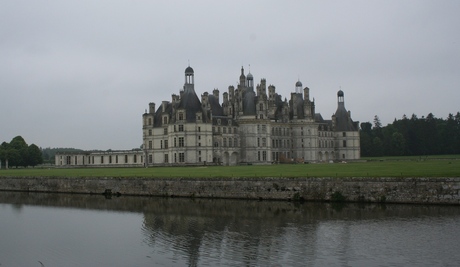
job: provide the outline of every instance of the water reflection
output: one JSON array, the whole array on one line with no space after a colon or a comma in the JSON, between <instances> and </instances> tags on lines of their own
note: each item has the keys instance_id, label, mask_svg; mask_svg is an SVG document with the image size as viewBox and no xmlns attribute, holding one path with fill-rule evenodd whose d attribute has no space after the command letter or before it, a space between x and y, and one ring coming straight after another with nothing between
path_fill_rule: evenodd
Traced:
<instances>
[{"instance_id":1,"label":"water reflection","mask_svg":"<svg viewBox=\"0 0 460 267\"><path fill-rule=\"evenodd\" d=\"M110 235L118 235L121 228L125 234L120 244L111 244L110 264L124 262L132 266L151 264L167 266L318 266L358 266L403 265L445 266L459 262L458 247L455 236L460 234L460 209L455 206L372 205L312 203L269 202L230 200L131 197L125 196L106 199L102 196L53 194L40 194L0 192L0 203L10 204L13 213L19 214L26 212L24 207L44 207L61 210L73 209L80 211L79 219L73 220L91 231L91 235L81 242L93 242L89 239L101 240ZM95 212L100 213L112 219L95 223ZM89 258L86 262L108 266L109 261ZM8 229L0 222L0 231L17 231L9 224ZM7 256L0 253L0 265ZM43 219L36 218L35 224L43 223ZM125 218L128 213L134 215L132 219ZM71 221L66 221L69 227L74 227ZM104 236L98 236L98 232L103 232ZM79 240L73 236L68 240ZM85 265L79 261L74 265ZM46 222L53 224L53 219ZM70 231L64 227L63 232ZM38 211L34 216L39 217Z\"/></svg>"}]
</instances>

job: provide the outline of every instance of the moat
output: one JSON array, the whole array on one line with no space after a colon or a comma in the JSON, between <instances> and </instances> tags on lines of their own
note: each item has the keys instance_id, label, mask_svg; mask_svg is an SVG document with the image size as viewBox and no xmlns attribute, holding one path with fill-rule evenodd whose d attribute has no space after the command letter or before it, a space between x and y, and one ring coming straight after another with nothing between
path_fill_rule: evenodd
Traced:
<instances>
[{"instance_id":1,"label":"moat","mask_svg":"<svg viewBox=\"0 0 460 267\"><path fill-rule=\"evenodd\" d=\"M459 206L441 205L367 204L343 204L331 203L208 199L141 197L130 197L126 196L107 198L100 195L61 194L0 192L0 266L239 266L453 266L460 262L459 247L457 237L460 233L460 210Z\"/></svg>"}]
</instances>

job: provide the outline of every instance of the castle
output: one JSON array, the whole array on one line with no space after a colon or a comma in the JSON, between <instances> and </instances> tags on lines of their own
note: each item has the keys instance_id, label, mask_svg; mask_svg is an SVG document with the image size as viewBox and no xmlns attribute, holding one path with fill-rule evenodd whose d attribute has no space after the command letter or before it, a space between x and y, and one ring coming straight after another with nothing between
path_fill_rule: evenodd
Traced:
<instances>
[{"instance_id":1,"label":"castle","mask_svg":"<svg viewBox=\"0 0 460 267\"><path fill-rule=\"evenodd\" d=\"M161 165L210 165L269 164L275 162L309 162L358 160L360 156L360 148L358 122L353 122L349 113L345 108L343 91L338 92L338 105L337 110L330 120L324 120L320 114L315 112L315 102L310 100L308 87L303 88L300 81L295 82L295 89L288 102L276 93L275 86L271 85L267 86L265 78L255 87L253 75L249 72L246 76L242 67L238 87L228 86L228 92L224 92L221 105L219 90L214 89L212 94L205 92L199 100L194 87L194 71L190 66L185 69L185 85L178 95L173 94L171 101L163 101L157 109L155 103L150 103L149 108L143 115L143 145L146 155L146 164L154 166Z\"/></svg>"},{"instance_id":2,"label":"castle","mask_svg":"<svg viewBox=\"0 0 460 267\"><path fill-rule=\"evenodd\" d=\"M338 105L335 113L330 120L325 120L320 114L315 112L315 102L310 100L310 91L308 87L302 88L302 83L298 80L288 102L276 93L275 86L269 85L267 90L266 80L262 79L255 87L252 73L245 74L242 67L238 87L228 86L228 92L223 93L221 105L219 90L214 89L211 95L206 91L199 100L194 87L194 71L189 65L185 70L185 83L179 95L173 94L171 101L162 101L158 107L152 102L142 116L143 120L143 150L71 153L56 155L56 166L181 166L258 164L345 161L360 159L360 145L358 123L352 120L350 112L345 109L344 94L341 90L337 92Z\"/></svg>"}]
</instances>

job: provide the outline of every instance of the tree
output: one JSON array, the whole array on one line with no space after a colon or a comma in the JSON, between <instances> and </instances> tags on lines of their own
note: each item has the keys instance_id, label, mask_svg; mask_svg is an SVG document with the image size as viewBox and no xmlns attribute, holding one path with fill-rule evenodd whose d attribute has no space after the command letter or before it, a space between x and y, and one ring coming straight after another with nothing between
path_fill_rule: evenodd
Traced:
<instances>
[{"instance_id":1,"label":"tree","mask_svg":"<svg viewBox=\"0 0 460 267\"><path fill-rule=\"evenodd\" d=\"M364 157L373 155L372 154L372 124L369 122L362 122L361 125L360 138L361 156L365 156Z\"/></svg>"},{"instance_id":2,"label":"tree","mask_svg":"<svg viewBox=\"0 0 460 267\"><path fill-rule=\"evenodd\" d=\"M28 146L24 139L20 136L17 136L13 138L9 144L10 149L15 151L16 152L11 152L13 156L10 160L10 164L11 166L15 166L17 167L22 166L26 167L27 166L27 162Z\"/></svg>"},{"instance_id":3,"label":"tree","mask_svg":"<svg viewBox=\"0 0 460 267\"><path fill-rule=\"evenodd\" d=\"M43 163L43 159L41 151L35 144L31 144L28 148L28 156L27 165L33 167L39 164Z\"/></svg>"},{"instance_id":4,"label":"tree","mask_svg":"<svg viewBox=\"0 0 460 267\"><path fill-rule=\"evenodd\" d=\"M391 155L397 156L401 156L405 154L405 141L404 137L401 133L397 132L395 132L392 134L391 143Z\"/></svg>"},{"instance_id":5,"label":"tree","mask_svg":"<svg viewBox=\"0 0 460 267\"><path fill-rule=\"evenodd\" d=\"M383 127L382 126L382 125L380 120L378 116L376 114L374 117L374 122L373 120L374 124L374 128L378 129Z\"/></svg>"},{"instance_id":6,"label":"tree","mask_svg":"<svg viewBox=\"0 0 460 267\"><path fill-rule=\"evenodd\" d=\"M373 141L372 150L372 156L382 156L384 155L383 150L383 145L382 140L378 137L374 137Z\"/></svg>"}]
</instances>

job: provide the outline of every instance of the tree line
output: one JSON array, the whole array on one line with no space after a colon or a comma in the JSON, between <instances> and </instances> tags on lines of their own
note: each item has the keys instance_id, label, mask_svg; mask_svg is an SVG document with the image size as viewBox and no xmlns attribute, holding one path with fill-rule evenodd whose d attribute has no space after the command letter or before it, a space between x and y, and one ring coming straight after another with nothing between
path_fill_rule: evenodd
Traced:
<instances>
[{"instance_id":1,"label":"tree line","mask_svg":"<svg viewBox=\"0 0 460 267\"><path fill-rule=\"evenodd\" d=\"M383 127L378 116L374 117L373 124L369 122L364 122L360 124L360 134L361 156L411 156L449 154L460 154L460 112L456 112L456 116L450 113L446 119L436 118L431 112L425 117L418 118L414 113L409 119L404 115L402 119L396 120L386 126Z\"/></svg>"},{"instance_id":2,"label":"tree line","mask_svg":"<svg viewBox=\"0 0 460 267\"><path fill-rule=\"evenodd\" d=\"M17 136L12 139L10 143L4 142L0 145L0 163L2 164L1 168L8 168L9 166L13 166L17 168L21 166L24 167L31 166L33 167L39 164L42 164L43 162L42 152L38 146L34 144L28 145L25 141L21 136Z\"/></svg>"}]
</instances>

